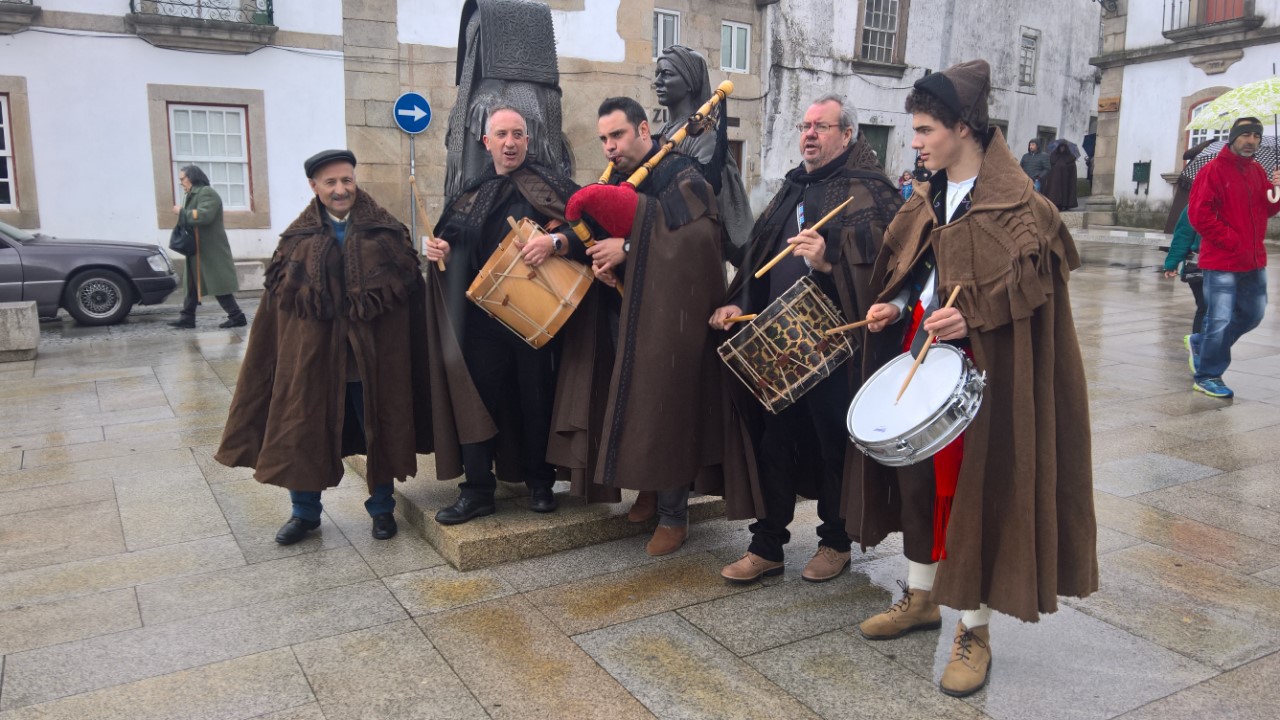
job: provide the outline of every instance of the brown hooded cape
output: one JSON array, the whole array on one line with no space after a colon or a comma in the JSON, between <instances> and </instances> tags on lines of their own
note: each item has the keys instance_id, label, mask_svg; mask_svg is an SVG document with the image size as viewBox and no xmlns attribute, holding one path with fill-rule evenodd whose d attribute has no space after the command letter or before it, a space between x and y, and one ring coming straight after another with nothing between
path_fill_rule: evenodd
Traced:
<instances>
[{"instance_id":1,"label":"brown hooded cape","mask_svg":"<svg viewBox=\"0 0 1280 720\"><path fill-rule=\"evenodd\" d=\"M973 190L971 210L955 221L937 228L929 191L914 193L889 227L875 268L874 287L880 303L896 297L925 248L933 246L940 289L961 288L956 304L967 321L974 363L988 375L982 408L966 431L963 460L946 539L947 559L941 561L930 599L953 608L976 609L980 603L1030 623L1057 609L1057 596L1085 597L1097 589L1096 524L1093 504L1087 386L1071 313L1067 285L1070 271L1080 265L1077 250L1056 209L1034 190L998 130L994 130ZM865 549L902 528L901 502L894 470L864 458L854 482L845 489L847 530ZM867 373L900 350L902 322L868 337Z\"/></svg>"},{"instance_id":2,"label":"brown hooded cape","mask_svg":"<svg viewBox=\"0 0 1280 720\"><path fill-rule=\"evenodd\" d=\"M265 289L255 319L216 460L224 465L254 467L256 480L300 491L318 491L337 485L343 476L342 456L367 453L369 488L415 475L417 453L432 452L431 398L424 371L427 367L423 282L417 257L405 227L368 195L357 190L343 246L339 248L323 206L315 199L284 232L266 272ZM345 398L351 363L364 387L366 428L363 437L353 417L348 423Z\"/></svg>"}]
</instances>

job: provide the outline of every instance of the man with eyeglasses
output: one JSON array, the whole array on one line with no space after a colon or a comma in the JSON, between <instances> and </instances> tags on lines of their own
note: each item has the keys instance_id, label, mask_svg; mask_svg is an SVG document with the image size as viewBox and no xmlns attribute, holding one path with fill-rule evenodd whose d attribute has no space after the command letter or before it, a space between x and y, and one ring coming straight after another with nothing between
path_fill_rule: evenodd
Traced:
<instances>
[{"instance_id":1,"label":"man with eyeglasses","mask_svg":"<svg viewBox=\"0 0 1280 720\"><path fill-rule=\"evenodd\" d=\"M493 470L496 456L499 477L509 482L523 481L529 489L529 510L546 514L558 508L553 489L557 471L546 459L556 378L556 343L536 349L466 298L465 291L509 231L508 218L529 218L544 226L564 220L565 203L577 186L528 156L530 140L525 119L514 107L499 107L490 112L482 139L491 156L492 166L465 186L458 196L451 199L425 248L428 261L446 260L446 272L430 271L431 303L442 297L466 367L450 374L449 393L461 451L463 481L455 504L437 511L436 522L454 526L495 512L496 477ZM530 238L521 250L525 263L535 268L552 256L571 253L570 240L562 230ZM437 474L442 478L456 477L459 471L437 456ZM472 389L458 379L469 378ZM476 427L488 427L477 437ZM473 401L477 391L482 405ZM575 239L576 253L583 251ZM451 342L446 335L437 342Z\"/></svg>"},{"instance_id":2,"label":"man with eyeglasses","mask_svg":"<svg viewBox=\"0 0 1280 720\"><path fill-rule=\"evenodd\" d=\"M873 299L869 291L872 268L885 230L901 203L901 196L878 163L871 147L864 140L854 140L857 128L856 109L839 94L819 97L796 126L803 163L788 173L782 186L753 228L743 268L728 291L729 300L712 314L708 323L717 330L730 330L727 318L762 311L804 276L810 276L851 321L864 316ZM849 337L856 355L792 405L776 415L763 413L755 402L743 403L742 411L763 426L755 449L763 511L751 527L752 541L744 557L724 568L721 575L732 582L750 582L780 573L797 495L818 499L818 549L801 574L806 581L823 582L837 577L849 563L851 542L842 521L840 503L845 474L859 455L845 431L845 413L860 382L860 334ZM757 281L754 272L790 245L795 250ZM809 228L850 197L852 201L818 231Z\"/></svg>"}]
</instances>

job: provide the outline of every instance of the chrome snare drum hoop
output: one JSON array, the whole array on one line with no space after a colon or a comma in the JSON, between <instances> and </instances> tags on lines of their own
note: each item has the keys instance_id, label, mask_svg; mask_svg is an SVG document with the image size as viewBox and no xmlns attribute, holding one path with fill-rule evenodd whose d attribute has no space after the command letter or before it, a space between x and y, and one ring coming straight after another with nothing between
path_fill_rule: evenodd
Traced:
<instances>
[{"instance_id":1,"label":"chrome snare drum hoop","mask_svg":"<svg viewBox=\"0 0 1280 720\"><path fill-rule=\"evenodd\" d=\"M986 373L979 374L970 359L960 350L949 344L932 345L899 403L895 399L914 360L910 353L903 353L882 367L865 382L854 397L847 414L847 429L854 444L864 453L884 465L894 467L907 466L929 458L961 434L969 425L981 406Z\"/></svg>"}]
</instances>

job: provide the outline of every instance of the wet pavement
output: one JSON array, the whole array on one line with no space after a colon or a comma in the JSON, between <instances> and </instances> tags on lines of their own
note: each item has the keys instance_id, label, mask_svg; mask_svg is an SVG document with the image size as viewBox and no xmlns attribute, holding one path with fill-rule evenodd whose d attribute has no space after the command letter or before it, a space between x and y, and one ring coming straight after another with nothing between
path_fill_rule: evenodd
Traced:
<instances>
[{"instance_id":1,"label":"wet pavement","mask_svg":"<svg viewBox=\"0 0 1280 720\"><path fill-rule=\"evenodd\" d=\"M79 329L66 320L43 324L39 359L0 367L0 718L288 718L899 718L1273 718L1280 700L1280 395L1280 309L1273 300L1262 326L1239 342L1226 382L1238 393L1233 402L1193 394L1182 339L1195 307L1186 286L1155 273L1163 255L1153 248L1088 243L1070 288L1090 386L1102 590L1031 626L997 615L992 625L994 668L989 688L962 701L936 690L957 614L945 612L943 631L872 644L856 634L855 623L890 604L906 568L894 540L854 560L851 571L824 585L800 582L799 572L816 547L813 503L799 507L785 575L753 586L728 586L717 572L747 547L746 523L717 520L696 524L686 548L665 559L649 558L641 536L459 574L409 528L387 543L371 539L359 478L326 493L323 530L300 544L280 548L271 538L289 510L284 492L212 461L245 347L246 330L219 330L220 313L206 305L195 331L168 328L178 306L137 308L123 326Z\"/></svg>"}]
</instances>

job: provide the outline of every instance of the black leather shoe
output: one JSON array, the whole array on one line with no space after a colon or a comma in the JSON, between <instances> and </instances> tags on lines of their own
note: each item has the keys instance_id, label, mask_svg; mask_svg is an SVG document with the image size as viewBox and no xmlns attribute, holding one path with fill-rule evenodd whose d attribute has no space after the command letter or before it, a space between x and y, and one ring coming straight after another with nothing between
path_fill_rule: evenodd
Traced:
<instances>
[{"instance_id":1,"label":"black leather shoe","mask_svg":"<svg viewBox=\"0 0 1280 720\"><path fill-rule=\"evenodd\" d=\"M540 513L549 513L554 511L559 507L553 491L551 487L546 488L536 488L531 491L530 498L529 507L532 511Z\"/></svg>"},{"instance_id":2,"label":"black leather shoe","mask_svg":"<svg viewBox=\"0 0 1280 720\"><path fill-rule=\"evenodd\" d=\"M398 529L397 524L392 513L382 513L372 518L372 537L379 540L386 540L396 536Z\"/></svg>"},{"instance_id":3,"label":"black leather shoe","mask_svg":"<svg viewBox=\"0 0 1280 720\"><path fill-rule=\"evenodd\" d=\"M229 329L227 328L243 327L247 325L247 319L244 314L240 314L237 318L231 318L219 324L218 328Z\"/></svg>"},{"instance_id":4,"label":"black leather shoe","mask_svg":"<svg viewBox=\"0 0 1280 720\"><path fill-rule=\"evenodd\" d=\"M275 538L276 543L283 545L291 545L305 538L308 533L320 526L320 521L312 521L297 517L291 517L279 530Z\"/></svg>"},{"instance_id":5,"label":"black leather shoe","mask_svg":"<svg viewBox=\"0 0 1280 720\"><path fill-rule=\"evenodd\" d=\"M183 318L177 319L179 320L169 322L168 325L175 328L192 329L196 327L196 324L194 318L189 319Z\"/></svg>"},{"instance_id":6,"label":"black leather shoe","mask_svg":"<svg viewBox=\"0 0 1280 720\"><path fill-rule=\"evenodd\" d=\"M435 518L438 523L445 525L454 525L464 523L475 518L493 514L496 508L492 499L479 499L461 496L453 504L437 512Z\"/></svg>"}]
</instances>

